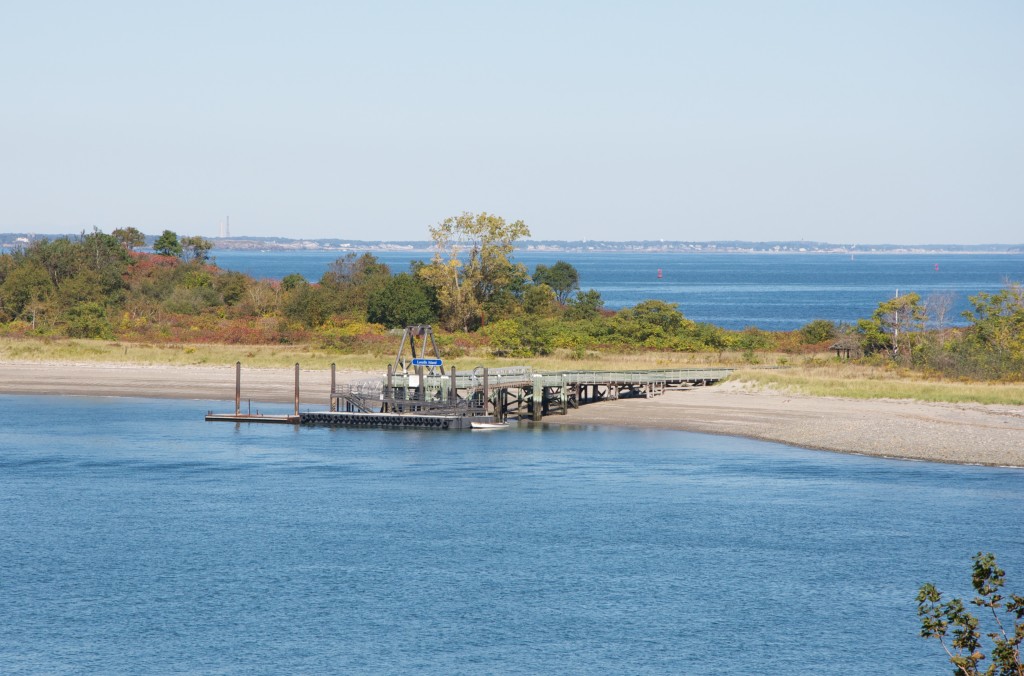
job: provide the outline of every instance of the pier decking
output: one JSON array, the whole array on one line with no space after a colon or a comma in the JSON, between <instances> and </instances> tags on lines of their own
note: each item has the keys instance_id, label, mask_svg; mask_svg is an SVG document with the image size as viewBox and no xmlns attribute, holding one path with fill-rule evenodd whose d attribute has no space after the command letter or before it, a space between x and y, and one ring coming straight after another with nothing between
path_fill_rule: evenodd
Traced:
<instances>
[{"instance_id":1,"label":"pier decking","mask_svg":"<svg viewBox=\"0 0 1024 676\"><path fill-rule=\"evenodd\" d=\"M279 415L241 413L241 364L236 364L235 412L220 414L209 411L205 419L213 422L297 424L360 427L445 429L470 429L473 423L501 423L512 417L540 422L545 415L562 414L586 404L629 397L653 398L669 389L705 386L721 381L733 371L728 368L672 369L625 371L585 371L533 372L530 367L478 368L467 374L453 370L446 374L422 367L396 373L390 365L384 378L336 386L333 365L328 410L299 412L299 365L295 364L295 408L293 414Z\"/></svg>"},{"instance_id":2,"label":"pier decking","mask_svg":"<svg viewBox=\"0 0 1024 676\"><path fill-rule=\"evenodd\" d=\"M528 366L500 369L479 368L470 373L431 374L420 367L412 372L394 373L390 368L385 379L335 388L331 394L331 412L365 415L375 414L437 416L453 419L473 418L501 422L513 414L520 419L541 420L544 415L561 414L585 404L628 397L655 397L668 389L711 385L728 376L732 369L671 369L632 371L588 371L534 372ZM346 424L347 418L336 417L337 424Z\"/></svg>"},{"instance_id":3,"label":"pier decking","mask_svg":"<svg viewBox=\"0 0 1024 676\"><path fill-rule=\"evenodd\" d=\"M295 412L289 415L270 415L241 413L241 363L236 368L236 395L233 413L207 413L206 420L212 422L300 424L352 427L413 427L429 429L469 429L472 423L501 423L511 417L539 421L548 415L564 414L588 404L626 397L654 397L672 388L707 386L718 382L732 373L732 369L665 369L641 371L586 371L534 372L528 367L493 369L478 368L468 373L432 373L422 367L396 374L390 366L383 378L353 384L336 385L332 366L330 405L327 411L299 412L299 365L295 365Z\"/></svg>"}]
</instances>

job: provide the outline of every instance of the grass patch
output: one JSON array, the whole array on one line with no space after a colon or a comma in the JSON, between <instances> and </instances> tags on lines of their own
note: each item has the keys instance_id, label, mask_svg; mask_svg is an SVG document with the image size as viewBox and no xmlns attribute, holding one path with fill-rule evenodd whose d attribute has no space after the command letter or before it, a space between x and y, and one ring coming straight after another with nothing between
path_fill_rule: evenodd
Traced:
<instances>
[{"instance_id":1,"label":"grass patch","mask_svg":"<svg viewBox=\"0 0 1024 676\"><path fill-rule=\"evenodd\" d=\"M313 345L256 345L182 344L178 343L158 344L98 341L78 339L52 339L48 340L0 338L0 360L48 362L95 362L146 365L232 365L237 361L250 368L288 368L298 361L304 369L327 369L333 361L339 369L348 370L383 371L394 358L393 354L341 353ZM466 372L478 366L497 367L528 365L538 371L613 370L637 370L698 367L722 365L719 354L701 353L692 354L647 352L632 354L589 353L582 358L574 358L568 351L545 357L523 358L498 358L479 348L455 358L445 358L445 364ZM741 364L742 356L726 354L725 363Z\"/></svg>"},{"instance_id":2,"label":"grass patch","mask_svg":"<svg viewBox=\"0 0 1024 676\"><path fill-rule=\"evenodd\" d=\"M1024 406L1024 383L996 383L951 381L877 367L844 364L819 368L798 367L774 370L743 369L735 372L730 379L764 387L813 396L828 396L864 399L904 399L931 402L992 404Z\"/></svg>"},{"instance_id":3,"label":"grass patch","mask_svg":"<svg viewBox=\"0 0 1024 676\"><path fill-rule=\"evenodd\" d=\"M117 363L141 365L233 365L237 360L252 368L285 368L299 362L305 369L327 369L333 361L340 369L357 370L382 370L386 360L366 354L344 355L305 345L262 345L258 346L199 344L160 344L94 341L77 339L41 340L2 338L0 342L0 360L16 361Z\"/></svg>"}]
</instances>

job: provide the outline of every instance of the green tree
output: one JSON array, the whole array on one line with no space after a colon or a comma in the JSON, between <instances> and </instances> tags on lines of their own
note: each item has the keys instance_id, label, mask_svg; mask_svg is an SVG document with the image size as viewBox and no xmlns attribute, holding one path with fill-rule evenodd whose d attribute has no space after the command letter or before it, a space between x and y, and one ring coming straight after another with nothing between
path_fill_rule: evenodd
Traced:
<instances>
[{"instance_id":1,"label":"green tree","mask_svg":"<svg viewBox=\"0 0 1024 676\"><path fill-rule=\"evenodd\" d=\"M155 253L167 256L181 257L183 251L183 247L175 232L168 230L164 230L160 236L155 240L153 248Z\"/></svg>"},{"instance_id":2,"label":"green tree","mask_svg":"<svg viewBox=\"0 0 1024 676\"><path fill-rule=\"evenodd\" d=\"M108 292L102 283L100 274L86 267L76 275L62 283L54 295L58 304L69 309L81 304L91 302L103 305L108 301Z\"/></svg>"},{"instance_id":3,"label":"green tree","mask_svg":"<svg viewBox=\"0 0 1024 676\"><path fill-rule=\"evenodd\" d=\"M242 273L235 271L231 271L217 275L214 281L214 287L220 294L225 304L229 306L234 306L241 302L246 295L250 284L254 284L252 278Z\"/></svg>"},{"instance_id":4,"label":"green tree","mask_svg":"<svg viewBox=\"0 0 1024 676\"><path fill-rule=\"evenodd\" d=\"M895 360L909 364L912 359L915 339L921 335L927 318L918 293L909 293L880 303L870 319L858 321L858 331L862 337L862 347L866 355L885 350Z\"/></svg>"},{"instance_id":5,"label":"green tree","mask_svg":"<svg viewBox=\"0 0 1024 676\"><path fill-rule=\"evenodd\" d=\"M389 328L396 328L419 324L429 324L436 320L436 303L431 289L420 278L408 273L400 273L392 278L382 287L370 296L367 311L367 321L374 323L381 324Z\"/></svg>"},{"instance_id":6,"label":"green tree","mask_svg":"<svg viewBox=\"0 0 1024 676\"><path fill-rule=\"evenodd\" d=\"M129 250L133 250L145 246L145 237L143 233L137 229L130 226L126 228L118 228L112 231L111 236L115 238L124 247Z\"/></svg>"},{"instance_id":7,"label":"green tree","mask_svg":"<svg viewBox=\"0 0 1024 676\"><path fill-rule=\"evenodd\" d=\"M574 320L594 320L601 316L601 312L604 306L604 302L598 291L591 289L587 291L578 291L574 297L568 300L568 307L566 313L566 318Z\"/></svg>"},{"instance_id":8,"label":"green tree","mask_svg":"<svg viewBox=\"0 0 1024 676\"><path fill-rule=\"evenodd\" d=\"M558 303L565 304L574 290L579 290L579 274L575 267L564 261L558 261L553 265L549 267L542 264L537 265L532 276L533 283L538 285L545 284L553 290Z\"/></svg>"},{"instance_id":9,"label":"green tree","mask_svg":"<svg viewBox=\"0 0 1024 676\"><path fill-rule=\"evenodd\" d=\"M128 252L116 237L105 234L94 228L93 233L83 234L80 239L81 257L84 269L90 270L96 274L97 282L106 298L104 302L108 304L117 302L127 285L124 278L133 260Z\"/></svg>"},{"instance_id":10,"label":"green tree","mask_svg":"<svg viewBox=\"0 0 1024 676\"><path fill-rule=\"evenodd\" d=\"M212 242L200 236L186 236L181 239L180 244L181 251L178 255L186 262L191 261L198 263L206 263L209 259L209 252L213 246Z\"/></svg>"},{"instance_id":11,"label":"green tree","mask_svg":"<svg viewBox=\"0 0 1024 676\"><path fill-rule=\"evenodd\" d=\"M523 309L527 314L544 317L552 316L558 313L559 307L555 292L551 287L546 284L535 284L527 288L523 298Z\"/></svg>"},{"instance_id":12,"label":"green tree","mask_svg":"<svg viewBox=\"0 0 1024 676\"><path fill-rule=\"evenodd\" d=\"M65 332L69 337L80 338L109 339L114 337L113 331L107 319L104 307L100 302L85 302L71 307L67 310Z\"/></svg>"},{"instance_id":13,"label":"green tree","mask_svg":"<svg viewBox=\"0 0 1024 676\"><path fill-rule=\"evenodd\" d=\"M449 218L429 228L435 249L435 256L429 265L421 267L419 273L435 290L439 303L442 323L446 328L468 330L484 323L487 313L497 314L508 308L508 296L518 297L524 287L528 275L524 266L510 261L515 242L531 234L523 220L508 223L501 217L483 212L479 214L464 213L459 216ZM460 260L460 254L468 255L465 264Z\"/></svg>"},{"instance_id":14,"label":"green tree","mask_svg":"<svg viewBox=\"0 0 1024 676\"><path fill-rule=\"evenodd\" d=\"M805 325L799 329L801 342L805 344L817 344L834 339L837 334L837 328L835 323L831 321L823 319L817 319Z\"/></svg>"},{"instance_id":15,"label":"green tree","mask_svg":"<svg viewBox=\"0 0 1024 676\"><path fill-rule=\"evenodd\" d=\"M295 273L291 273L282 278L281 283L281 289L286 292L290 291L300 286L307 285L308 283L306 279L301 274Z\"/></svg>"},{"instance_id":16,"label":"green tree","mask_svg":"<svg viewBox=\"0 0 1024 676\"><path fill-rule=\"evenodd\" d=\"M999 568L993 554L978 552L973 559L972 585L977 595L969 603L987 611L981 619L967 610L962 600L957 597L943 602L942 594L932 583L926 583L920 588L917 598L922 638L938 640L954 667L954 673L963 676L1024 676L1024 662L1021 657L1021 645L1024 640L1024 596L1010 594L1008 602L999 592L1005 582L1005 571ZM982 671L982 664L986 658L983 650L983 622L990 614L989 629L984 635L991 641L991 663Z\"/></svg>"},{"instance_id":17,"label":"green tree","mask_svg":"<svg viewBox=\"0 0 1024 676\"><path fill-rule=\"evenodd\" d=\"M45 268L39 263L33 260L22 260L11 269L0 286L0 319L10 320L20 318L33 304L44 303L53 293L55 289L50 277Z\"/></svg>"},{"instance_id":18,"label":"green tree","mask_svg":"<svg viewBox=\"0 0 1024 676\"><path fill-rule=\"evenodd\" d=\"M329 319L335 308L330 290L320 285L302 284L288 292L283 302L283 311L288 318L303 322L307 326L313 328L320 326Z\"/></svg>"},{"instance_id":19,"label":"green tree","mask_svg":"<svg viewBox=\"0 0 1024 676\"><path fill-rule=\"evenodd\" d=\"M449 331L467 331L478 328L482 321L482 309L476 298L460 279L460 269L463 265L456 256L445 260L436 255L433 262L418 269L417 273L420 278L433 289L438 304L440 324Z\"/></svg>"},{"instance_id":20,"label":"green tree","mask_svg":"<svg viewBox=\"0 0 1024 676\"><path fill-rule=\"evenodd\" d=\"M971 338L987 348L1000 354L1013 361L1018 361L1024 358L1024 287L1019 282L1009 284L996 294L984 293L969 297L973 310L964 312L964 317L972 323L968 331Z\"/></svg>"},{"instance_id":21,"label":"green tree","mask_svg":"<svg viewBox=\"0 0 1024 676\"><path fill-rule=\"evenodd\" d=\"M360 255L350 253L335 260L321 278L319 285L329 292L332 313L345 315L362 320L366 315L370 297L385 286L391 278L389 267L370 253Z\"/></svg>"},{"instance_id":22,"label":"green tree","mask_svg":"<svg viewBox=\"0 0 1024 676\"><path fill-rule=\"evenodd\" d=\"M23 254L24 258L37 262L45 268L54 287L58 287L66 280L77 274L84 264L82 252L82 248L66 238L60 238L52 241L44 239L34 241Z\"/></svg>"}]
</instances>

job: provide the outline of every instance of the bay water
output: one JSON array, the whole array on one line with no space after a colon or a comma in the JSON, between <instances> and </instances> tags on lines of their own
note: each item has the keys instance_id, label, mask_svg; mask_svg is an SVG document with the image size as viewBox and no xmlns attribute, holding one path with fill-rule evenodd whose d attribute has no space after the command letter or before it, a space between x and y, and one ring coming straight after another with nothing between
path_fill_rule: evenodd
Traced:
<instances>
[{"instance_id":1,"label":"bay water","mask_svg":"<svg viewBox=\"0 0 1024 676\"><path fill-rule=\"evenodd\" d=\"M1024 470L945 465L808 451L771 443L669 431L525 425L498 432L359 430L202 422L206 409L227 410L218 402L0 395L5 424L0 435L0 673L446 673L933 674L950 671L939 645L919 639L914 595L925 580L962 595L969 592L970 557L977 551L995 551L1016 592L1024 586Z\"/></svg>"},{"instance_id":2,"label":"bay water","mask_svg":"<svg viewBox=\"0 0 1024 676\"><path fill-rule=\"evenodd\" d=\"M645 253L516 251L513 259L524 264L532 272L538 263L550 266L560 259L569 262L579 270L581 288L599 290L608 309L618 309L650 299L676 303L687 318L735 330L753 326L766 330L794 330L817 318L849 323L869 317L879 303L899 293L917 292L923 299L944 295L951 299L946 325L964 324L961 312L970 308L969 297L980 292L996 292L1009 281L1024 281L1024 254L841 254L691 253L683 254ZM261 278L279 279L294 272L316 282L343 251L251 251L215 250L216 264ZM412 260L430 260L431 252L373 251L394 273L407 271Z\"/></svg>"}]
</instances>

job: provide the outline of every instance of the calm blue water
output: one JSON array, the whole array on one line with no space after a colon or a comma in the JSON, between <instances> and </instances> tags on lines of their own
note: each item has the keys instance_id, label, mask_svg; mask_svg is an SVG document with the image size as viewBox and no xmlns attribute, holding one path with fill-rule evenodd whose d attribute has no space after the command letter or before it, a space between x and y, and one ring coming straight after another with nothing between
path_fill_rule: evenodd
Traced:
<instances>
[{"instance_id":1,"label":"calm blue water","mask_svg":"<svg viewBox=\"0 0 1024 676\"><path fill-rule=\"evenodd\" d=\"M855 257L837 254L689 254L607 253L552 253L518 252L514 258L532 271L538 263L550 265L559 260L567 260L579 270L581 287L598 289L609 309L619 309L651 298L677 303L686 317L732 329L754 326L768 330L792 330L818 318L851 323L870 316L879 303L894 296L896 292L917 292L924 298L934 294L951 294L955 302L947 323L962 323L960 313L969 307L967 296L1000 290L1006 280L1024 281L1024 255L1005 254L983 255L862 255ZM241 271L259 278L279 278L296 272L316 282L340 252L261 252L215 250L216 262L223 268ZM396 272L406 271L411 259L428 260L430 253L373 252Z\"/></svg>"},{"instance_id":2,"label":"calm blue water","mask_svg":"<svg viewBox=\"0 0 1024 676\"><path fill-rule=\"evenodd\" d=\"M0 396L5 421L0 444L0 673L352 673L469 673L936 674L949 670L939 646L919 639L913 595L924 580L964 594L972 553L995 550L1019 592L1024 567L1024 472L842 456L738 439L659 431L525 428L493 433L402 432L202 423L201 413L220 403Z\"/></svg>"}]
</instances>

